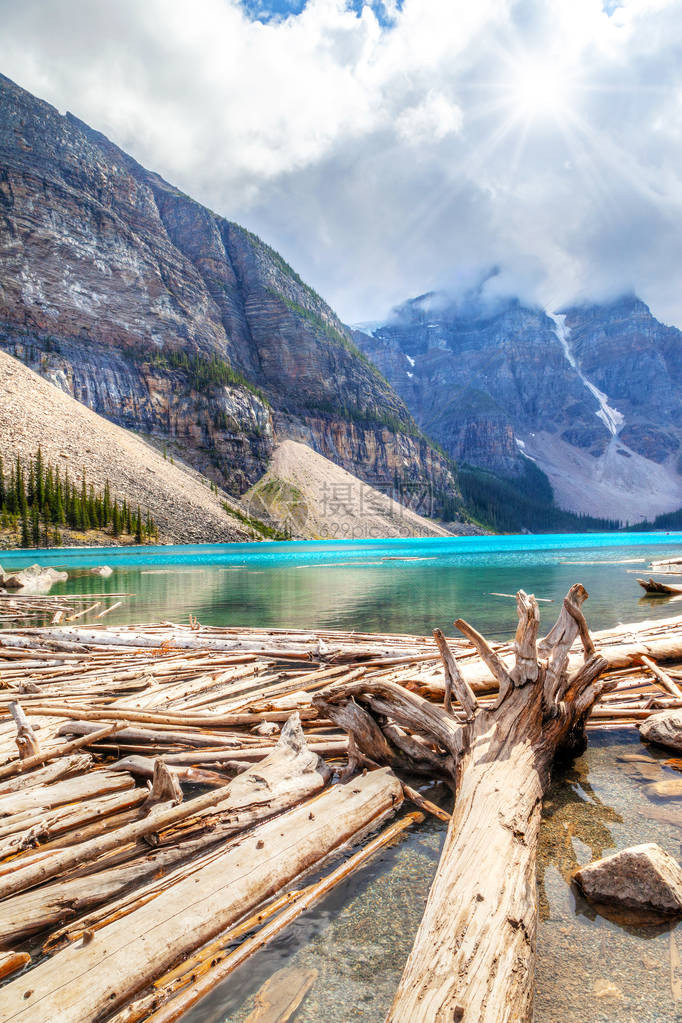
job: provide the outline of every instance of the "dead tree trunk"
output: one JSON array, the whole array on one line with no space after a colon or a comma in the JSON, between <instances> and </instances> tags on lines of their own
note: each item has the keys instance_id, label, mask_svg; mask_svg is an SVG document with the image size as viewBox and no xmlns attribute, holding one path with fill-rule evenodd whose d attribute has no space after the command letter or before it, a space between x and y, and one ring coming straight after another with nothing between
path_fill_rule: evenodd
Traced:
<instances>
[{"instance_id":1,"label":"dead tree trunk","mask_svg":"<svg viewBox=\"0 0 682 1023\"><path fill-rule=\"evenodd\" d=\"M14 702L8 703L8 708L17 726L17 735L15 740L19 751L20 759L24 760L30 757L40 755L41 750L37 737L20 704Z\"/></svg>"},{"instance_id":2,"label":"dead tree trunk","mask_svg":"<svg viewBox=\"0 0 682 1023\"><path fill-rule=\"evenodd\" d=\"M394 765L399 753L394 730L402 731L412 748L428 750L420 766L435 758L441 770L449 767L457 795L447 838L423 918L388 1019L389 1023L512 1023L527 1023L532 1017L537 907L535 883L535 867L542 803L554 758L562 751L574 753L583 741L585 719L598 697L613 685L596 681L608 662L595 655L580 606L587 595L582 586L573 586L557 622L545 640L537 644L539 616L536 600L521 591L517 596L519 620L515 642L516 665L509 670L481 636L462 620L455 625L469 638L500 685L495 706L482 708L460 673L455 658L439 630L435 634L444 663L446 708L451 705L460 718L390 683L357 682L347 689L331 686L313 701L346 728L362 715L364 729L350 731L359 759L384 760L376 732L385 737ZM572 676L568 676L568 651L579 635L586 655L583 666ZM413 766L407 757L402 766Z\"/></svg>"}]
</instances>

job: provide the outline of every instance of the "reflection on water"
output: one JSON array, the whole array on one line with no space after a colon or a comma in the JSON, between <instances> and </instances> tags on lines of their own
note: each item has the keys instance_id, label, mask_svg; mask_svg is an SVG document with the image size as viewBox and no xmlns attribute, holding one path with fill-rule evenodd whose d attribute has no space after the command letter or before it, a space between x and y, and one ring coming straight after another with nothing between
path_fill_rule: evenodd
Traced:
<instances>
[{"instance_id":1,"label":"reflection on water","mask_svg":"<svg viewBox=\"0 0 682 1023\"><path fill-rule=\"evenodd\" d=\"M592 737L586 753L569 768L556 776L546 801L538 863L539 923L535 1023L678 1023L682 1018L682 1002L675 1001L671 965L682 951L682 924L649 927L621 926L600 916L569 884L574 868L629 845L654 840L680 860L682 833L682 815L675 800L660 800L646 792L654 778L682 777L664 762L669 758L642 745L634 733L624 732ZM299 919L278 941L255 956L185 1017L187 1023L243 1023L253 1008L256 993L273 973L285 966L317 970L316 981L294 1018L297 1023L383 1023L414 937L436 868L445 827L432 818L382 854L323 903ZM634 753L643 760L623 760Z\"/></svg>"},{"instance_id":2,"label":"reflection on water","mask_svg":"<svg viewBox=\"0 0 682 1023\"><path fill-rule=\"evenodd\" d=\"M54 587L51 593L132 594L105 621L110 624L165 620L185 621L191 612L204 624L430 633L436 624L448 632L455 617L466 617L489 637L508 637L513 630L516 616L513 599L498 594L513 594L520 588L552 602L540 604L544 622L552 619L570 585L581 580L591 594L586 614L591 628L605 628L619 622L679 614L679 608L665 600L642 600L636 578L651 559L670 557L682 550L682 537L640 534L621 537L605 536L547 537L487 537L344 543L306 543L112 549L105 551L69 551L1 553L5 569L36 560L66 567L72 573L68 582ZM110 563L115 573L105 580L86 574L87 565Z\"/></svg>"}]
</instances>

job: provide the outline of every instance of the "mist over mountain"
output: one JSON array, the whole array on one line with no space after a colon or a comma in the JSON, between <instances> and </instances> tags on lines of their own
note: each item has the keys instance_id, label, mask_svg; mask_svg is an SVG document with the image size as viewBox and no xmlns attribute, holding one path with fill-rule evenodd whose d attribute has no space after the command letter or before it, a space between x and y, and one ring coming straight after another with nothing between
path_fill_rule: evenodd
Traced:
<instances>
[{"instance_id":1,"label":"mist over mountain","mask_svg":"<svg viewBox=\"0 0 682 1023\"><path fill-rule=\"evenodd\" d=\"M354 338L390 381L419 423L455 460L521 480L528 458L548 475L558 504L565 509L636 522L682 506L681 450L682 441L682 332L659 322L637 296L628 293L608 302L578 305L553 313L506 293L503 274L495 268L465 290L432 292L402 303L371 335L358 331Z\"/></svg>"}]
</instances>

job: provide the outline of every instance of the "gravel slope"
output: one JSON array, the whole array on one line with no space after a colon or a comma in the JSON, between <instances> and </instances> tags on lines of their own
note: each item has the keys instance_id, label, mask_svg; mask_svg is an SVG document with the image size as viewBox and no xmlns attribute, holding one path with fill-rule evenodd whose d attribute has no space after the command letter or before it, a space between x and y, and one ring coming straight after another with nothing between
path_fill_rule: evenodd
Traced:
<instances>
[{"instance_id":1,"label":"gravel slope","mask_svg":"<svg viewBox=\"0 0 682 1023\"><path fill-rule=\"evenodd\" d=\"M682 507L682 479L669 464L661 465L641 456L622 443L619 438L613 438L604 453L598 457L565 442L559 435L539 432L527 438L525 450L548 476L553 488L557 505L571 511L636 523Z\"/></svg>"},{"instance_id":2,"label":"gravel slope","mask_svg":"<svg viewBox=\"0 0 682 1023\"><path fill-rule=\"evenodd\" d=\"M241 500L255 517L267 512L283 528L290 528L293 537L316 539L351 538L368 539L407 536L450 536L449 532L436 523L405 508L387 495L364 483L306 445L287 439L276 448L267 473Z\"/></svg>"},{"instance_id":3,"label":"gravel slope","mask_svg":"<svg viewBox=\"0 0 682 1023\"><path fill-rule=\"evenodd\" d=\"M0 452L8 472L10 460L18 456L26 460L41 445L44 458L56 466L67 468L72 479L80 476L85 466L87 478L98 490L108 478L113 494L149 510L157 523L162 541L179 543L228 541L251 539L251 534L238 520L228 517L216 495L194 475L173 464L135 435L109 422L46 381L15 359L0 352Z\"/></svg>"}]
</instances>

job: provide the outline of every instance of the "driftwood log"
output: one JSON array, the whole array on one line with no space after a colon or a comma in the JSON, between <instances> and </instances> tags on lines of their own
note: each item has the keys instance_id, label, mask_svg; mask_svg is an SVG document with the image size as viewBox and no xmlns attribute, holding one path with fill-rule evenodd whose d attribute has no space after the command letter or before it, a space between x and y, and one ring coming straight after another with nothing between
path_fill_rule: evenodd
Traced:
<instances>
[{"instance_id":1,"label":"driftwood log","mask_svg":"<svg viewBox=\"0 0 682 1023\"><path fill-rule=\"evenodd\" d=\"M319 709L348 731L355 762L385 763L425 772L430 765L448 776L456 791L456 802L440 863L416 939L388 1018L389 1023L427 1023L531 1021L532 1011L537 911L535 868L543 796L548 786L552 763L559 754L572 755L583 748L585 719L600 695L617 683L596 681L608 663L594 652L581 607L588 593L578 584L570 589L556 624L545 639L538 644L539 613L535 598L520 591L517 595L519 622L514 643L515 663L510 669L475 629L460 620L455 625L472 642L497 683L499 694L495 703L482 706L463 676L442 633L435 632L445 671L445 708L438 707L388 682L362 680L345 688L332 685L312 699ZM569 649L580 636L585 660L577 670L569 674Z\"/></svg>"},{"instance_id":2,"label":"driftwood log","mask_svg":"<svg viewBox=\"0 0 682 1023\"><path fill-rule=\"evenodd\" d=\"M160 974L211 939L358 834L375 825L401 805L401 786L389 770L373 771L347 785L335 785L317 797L248 832L238 842L226 844L212 860L131 915L113 921L95 933L94 938L73 943L23 977L0 989L0 1018L32 1023L94 1023L107 1017Z\"/></svg>"}]
</instances>

